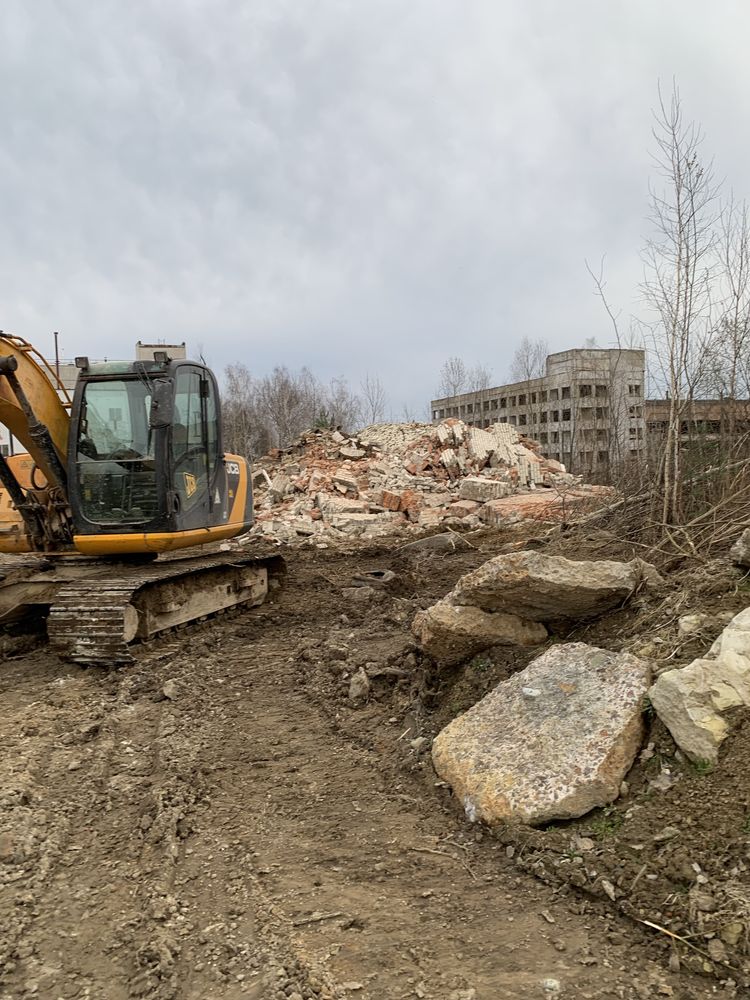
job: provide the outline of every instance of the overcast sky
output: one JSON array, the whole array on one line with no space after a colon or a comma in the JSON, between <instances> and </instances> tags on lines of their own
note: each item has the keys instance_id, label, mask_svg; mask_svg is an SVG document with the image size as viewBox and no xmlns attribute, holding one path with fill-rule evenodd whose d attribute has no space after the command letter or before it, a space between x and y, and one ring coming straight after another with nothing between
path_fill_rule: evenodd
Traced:
<instances>
[{"instance_id":1,"label":"overcast sky","mask_svg":"<svg viewBox=\"0 0 750 1000\"><path fill-rule=\"evenodd\" d=\"M55 328L65 355L129 357L135 340L186 340L194 354L199 345L216 371L237 359L261 375L277 365L308 366L324 379L343 374L356 386L366 372L381 376L396 416L405 404L419 410L436 390L440 365L450 355L484 363L502 383L515 346L524 335L545 338L556 351L580 345L589 336L608 347L610 330L583 263L607 255L608 294L626 314L638 310L639 255L647 229L650 131L658 81L678 80L686 114L702 122L717 171L741 198L749 194L750 148L748 137L750 7L739 0L293 0L2 0L0 191L4 237L0 246L0 325L50 351Z\"/></svg>"}]
</instances>

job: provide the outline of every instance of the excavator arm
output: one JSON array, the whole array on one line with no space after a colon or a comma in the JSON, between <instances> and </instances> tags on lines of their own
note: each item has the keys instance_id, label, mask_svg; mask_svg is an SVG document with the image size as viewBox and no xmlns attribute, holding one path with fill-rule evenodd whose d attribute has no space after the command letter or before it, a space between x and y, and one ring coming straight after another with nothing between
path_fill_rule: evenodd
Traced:
<instances>
[{"instance_id":1,"label":"excavator arm","mask_svg":"<svg viewBox=\"0 0 750 1000\"><path fill-rule=\"evenodd\" d=\"M4 496L0 497L0 551L58 551L68 547L72 540L68 503L66 461L70 419L70 401L67 392L53 370L31 344L16 335L0 332L0 421L26 450L27 454L8 459L0 455L0 482Z\"/></svg>"}]
</instances>

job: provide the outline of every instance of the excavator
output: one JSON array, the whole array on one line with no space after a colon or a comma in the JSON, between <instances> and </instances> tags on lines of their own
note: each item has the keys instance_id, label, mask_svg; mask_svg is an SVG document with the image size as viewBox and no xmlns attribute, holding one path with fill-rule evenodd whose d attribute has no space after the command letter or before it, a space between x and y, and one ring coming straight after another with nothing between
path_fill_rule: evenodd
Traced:
<instances>
[{"instance_id":1,"label":"excavator","mask_svg":"<svg viewBox=\"0 0 750 1000\"><path fill-rule=\"evenodd\" d=\"M251 478L245 458L223 452L220 397L214 375L203 363L170 358L167 351L154 350L152 360L95 363L84 357L75 358L78 375L72 399L50 363L24 338L0 331L0 421L25 451L0 458L0 555L0 593L0 625L32 612L45 619L50 644L62 657L85 665L117 665L133 662L133 644L238 605L257 606L282 580L285 565L281 557L255 558L240 551L222 552L218 543L246 532L254 523Z\"/></svg>"}]
</instances>

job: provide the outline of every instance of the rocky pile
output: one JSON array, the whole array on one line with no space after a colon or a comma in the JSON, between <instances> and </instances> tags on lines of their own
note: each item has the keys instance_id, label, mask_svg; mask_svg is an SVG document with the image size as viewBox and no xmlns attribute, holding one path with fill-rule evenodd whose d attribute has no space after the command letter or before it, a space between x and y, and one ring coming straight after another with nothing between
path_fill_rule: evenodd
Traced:
<instances>
[{"instance_id":1,"label":"rocky pile","mask_svg":"<svg viewBox=\"0 0 750 1000\"><path fill-rule=\"evenodd\" d=\"M473 428L454 418L436 425L415 423L372 425L352 438L335 431L310 430L286 450L276 449L257 463L253 475L256 515L255 533L289 543L309 540L313 544L355 537L370 539L383 535L441 526L469 528L525 516L553 519L573 504L592 499L605 490L600 487L585 487L558 462L541 457L538 444L523 437L510 424L496 424L486 429Z\"/></svg>"}]
</instances>

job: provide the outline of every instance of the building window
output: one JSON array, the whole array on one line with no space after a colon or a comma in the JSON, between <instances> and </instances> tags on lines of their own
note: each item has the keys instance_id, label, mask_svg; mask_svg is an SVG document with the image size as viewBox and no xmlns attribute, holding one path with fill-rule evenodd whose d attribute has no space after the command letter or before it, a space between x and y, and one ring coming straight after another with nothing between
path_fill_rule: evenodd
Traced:
<instances>
[{"instance_id":1,"label":"building window","mask_svg":"<svg viewBox=\"0 0 750 1000\"><path fill-rule=\"evenodd\" d=\"M502 423L506 423L509 421L508 420L507 416L504 416L504 415L499 418L499 422Z\"/></svg>"},{"instance_id":2,"label":"building window","mask_svg":"<svg viewBox=\"0 0 750 1000\"><path fill-rule=\"evenodd\" d=\"M516 417L514 416L510 416L509 421L511 425L515 426L516 424Z\"/></svg>"},{"instance_id":3,"label":"building window","mask_svg":"<svg viewBox=\"0 0 750 1000\"><path fill-rule=\"evenodd\" d=\"M590 407L581 407L580 412L581 420L584 421L591 420L593 413L593 408L589 406Z\"/></svg>"},{"instance_id":4,"label":"building window","mask_svg":"<svg viewBox=\"0 0 750 1000\"><path fill-rule=\"evenodd\" d=\"M519 426L526 426L527 422L527 418L525 414L521 414L519 417L518 422Z\"/></svg>"},{"instance_id":5,"label":"building window","mask_svg":"<svg viewBox=\"0 0 750 1000\"><path fill-rule=\"evenodd\" d=\"M604 464L608 463L609 457L609 453L606 451L601 451L601 450L597 452L597 458L598 464Z\"/></svg>"},{"instance_id":6,"label":"building window","mask_svg":"<svg viewBox=\"0 0 750 1000\"><path fill-rule=\"evenodd\" d=\"M510 406L515 408L516 404L516 396L512 396L511 398L510 396Z\"/></svg>"},{"instance_id":7,"label":"building window","mask_svg":"<svg viewBox=\"0 0 750 1000\"><path fill-rule=\"evenodd\" d=\"M485 400L483 403L483 409L484 411L488 411L490 406L489 400Z\"/></svg>"},{"instance_id":8,"label":"building window","mask_svg":"<svg viewBox=\"0 0 750 1000\"><path fill-rule=\"evenodd\" d=\"M547 390L542 390L540 393L540 402L544 403L547 402L548 397L548 393Z\"/></svg>"},{"instance_id":9,"label":"building window","mask_svg":"<svg viewBox=\"0 0 750 1000\"><path fill-rule=\"evenodd\" d=\"M597 398L606 398L608 394L607 384L597 384L595 388L595 394Z\"/></svg>"},{"instance_id":10,"label":"building window","mask_svg":"<svg viewBox=\"0 0 750 1000\"><path fill-rule=\"evenodd\" d=\"M538 421L537 419L537 415L536 413L532 413L531 418L531 423L535 425L536 425Z\"/></svg>"},{"instance_id":11,"label":"building window","mask_svg":"<svg viewBox=\"0 0 750 1000\"><path fill-rule=\"evenodd\" d=\"M461 404L459 408L460 412L461 417L462 416L466 414L466 408L464 404Z\"/></svg>"},{"instance_id":12,"label":"building window","mask_svg":"<svg viewBox=\"0 0 750 1000\"><path fill-rule=\"evenodd\" d=\"M439 419L439 411L435 410L434 409L432 419L434 421Z\"/></svg>"},{"instance_id":13,"label":"building window","mask_svg":"<svg viewBox=\"0 0 750 1000\"><path fill-rule=\"evenodd\" d=\"M558 400L559 398L559 394L558 389L554 388L556 389L551 389L549 392L549 398L551 401L554 400Z\"/></svg>"},{"instance_id":14,"label":"building window","mask_svg":"<svg viewBox=\"0 0 750 1000\"><path fill-rule=\"evenodd\" d=\"M546 445L548 441L548 434L545 432L541 433L540 432L539 439L540 443Z\"/></svg>"},{"instance_id":15,"label":"building window","mask_svg":"<svg viewBox=\"0 0 750 1000\"><path fill-rule=\"evenodd\" d=\"M571 399L571 391L569 386L566 387L562 387L562 391L561 399Z\"/></svg>"},{"instance_id":16,"label":"building window","mask_svg":"<svg viewBox=\"0 0 750 1000\"><path fill-rule=\"evenodd\" d=\"M634 384L629 386L629 395L641 396L641 384Z\"/></svg>"},{"instance_id":17,"label":"building window","mask_svg":"<svg viewBox=\"0 0 750 1000\"><path fill-rule=\"evenodd\" d=\"M565 421L570 421L571 417L571 410L569 409L564 409L562 412L562 420Z\"/></svg>"},{"instance_id":18,"label":"building window","mask_svg":"<svg viewBox=\"0 0 750 1000\"><path fill-rule=\"evenodd\" d=\"M643 411L642 406L629 406L629 414L631 418L638 418L642 417Z\"/></svg>"},{"instance_id":19,"label":"building window","mask_svg":"<svg viewBox=\"0 0 750 1000\"><path fill-rule=\"evenodd\" d=\"M559 422L559 411L554 409L551 413L551 419L553 423Z\"/></svg>"},{"instance_id":20,"label":"building window","mask_svg":"<svg viewBox=\"0 0 750 1000\"><path fill-rule=\"evenodd\" d=\"M583 384L579 386L579 397L588 397L592 396L592 384Z\"/></svg>"},{"instance_id":21,"label":"building window","mask_svg":"<svg viewBox=\"0 0 750 1000\"><path fill-rule=\"evenodd\" d=\"M495 398L490 401L491 403L491 409L496 411L498 408L498 400Z\"/></svg>"},{"instance_id":22,"label":"building window","mask_svg":"<svg viewBox=\"0 0 750 1000\"><path fill-rule=\"evenodd\" d=\"M559 443L559 432L555 431L554 433L553 431L551 437L552 443Z\"/></svg>"},{"instance_id":23,"label":"building window","mask_svg":"<svg viewBox=\"0 0 750 1000\"><path fill-rule=\"evenodd\" d=\"M469 402L466 406L467 413L473 413L474 409L474 404Z\"/></svg>"},{"instance_id":24,"label":"building window","mask_svg":"<svg viewBox=\"0 0 750 1000\"><path fill-rule=\"evenodd\" d=\"M597 440L601 442L606 442L608 438L608 433L606 429L601 429L597 429Z\"/></svg>"},{"instance_id":25,"label":"building window","mask_svg":"<svg viewBox=\"0 0 750 1000\"><path fill-rule=\"evenodd\" d=\"M502 409L506 408L507 404L507 398L501 396L500 401L500 408Z\"/></svg>"},{"instance_id":26,"label":"building window","mask_svg":"<svg viewBox=\"0 0 750 1000\"><path fill-rule=\"evenodd\" d=\"M526 394L520 394L518 398L518 405L521 406L526 404Z\"/></svg>"},{"instance_id":27,"label":"building window","mask_svg":"<svg viewBox=\"0 0 750 1000\"><path fill-rule=\"evenodd\" d=\"M537 393L532 391L531 396L531 403L534 404L537 402Z\"/></svg>"},{"instance_id":28,"label":"building window","mask_svg":"<svg viewBox=\"0 0 750 1000\"><path fill-rule=\"evenodd\" d=\"M596 419L606 419L608 416L608 408L604 407L596 407Z\"/></svg>"},{"instance_id":29,"label":"building window","mask_svg":"<svg viewBox=\"0 0 750 1000\"><path fill-rule=\"evenodd\" d=\"M548 420L548 412L543 410L540 414L540 422L546 424Z\"/></svg>"}]
</instances>

